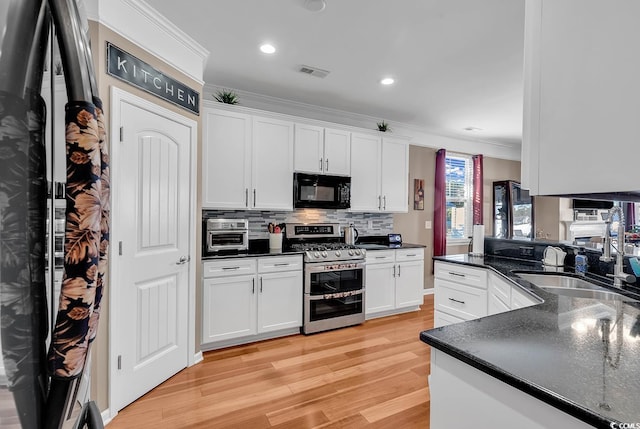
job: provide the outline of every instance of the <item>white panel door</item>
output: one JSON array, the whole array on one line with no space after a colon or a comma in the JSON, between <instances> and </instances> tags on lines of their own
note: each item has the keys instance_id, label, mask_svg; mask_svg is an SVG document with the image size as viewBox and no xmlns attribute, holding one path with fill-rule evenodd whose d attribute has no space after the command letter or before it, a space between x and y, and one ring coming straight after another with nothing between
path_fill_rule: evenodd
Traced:
<instances>
[{"instance_id":1,"label":"white panel door","mask_svg":"<svg viewBox=\"0 0 640 429\"><path fill-rule=\"evenodd\" d=\"M397 265L396 281L395 300L396 308L420 305L423 305L423 288L424 268L423 261L417 261L415 262L404 262Z\"/></svg>"},{"instance_id":2,"label":"white panel door","mask_svg":"<svg viewBox=\"0 0 640 429\"><path fill-rule=\"evenodd\" d=\"M311 173L322 173L324 165L323 150L323 142L324 128L315 126L300 124L295 124L294 162L294 167L295 171Z\"/></svg>"},{"instance_id":3,"label":"white panel door","mask_svg":"<svg viewBox=\"0 0 640 429\"><path fill-rule=\"evenodd\" d=\"M350 176L351 164L350 160L351 152L351 137L350 132L326 128L324 135L324 170L325 174Z\"/></svg>"},{"instance_id":4,"label":"white panel door","mask_svg":"<svg viewBox=\"0 0 640 429\"><path fill-rule=\"evenodd\" d=\"M261 333L302 326L303 288L303 278L302 271L291 271L287 272L263 274L259 275L258 312L258 332Z\"/></svg>"},{"instance_id":5,"label":"white panel door","mask_svg":"<svg viewBox=\"0 0 640 429\"><path fill-rule=\"evenodd\" d=\"M190 177L191 141L196 129L162 115L159 109L145 108L122 101L120 105L120 119L123 132L122 142L115 142L119 156L112 163L118 167L114 179L114 205L115 237L122 242L121 256L117 256L117 277L112 280L113 297L111 314L118 314L117 332L110 332L116 342L122 368L117 372L119 391L115 396L119 402L110 406L120 409L187 366L188 362L189 273L190 229Z\"/></svg>"},{"instance_id":6,"label":"white panel door","mask_svg":"<svg viewBox=\"0 0 640 429\"><path fill-rule=\"evenodd\" d=\"M205 279L203 286L203 299L202 314L203 322L202 343L207 343L241 337L256 334L256 275L242 275L240 276L233 276Z\"/></svg>"},{"instance_id":7,"label":"white panel door","mask_svg":"<svg viewBox=\"0 0 640 429\"><path fill-rule=\"evenodd\" d=\"M408 145L404 142L400 142L389 140L385 138L382 144L382 161L381 182L382 210L388 212L408 212Z\"/></svg>"},{"instance_id":8,"label":"white panel door","mask_svg":"<svg viewBox=\"0 0 640 429\"><path fill-rule=\"evenodd\" d=\"M294 157L293 150L293 123L267 118L253 117L252 144L252 196L252 205L254 209L267 210L293 210L293 161Z\"/></svg>"},{"instance_id":9,"label":"white panel door","mask_svg":"<svg viewBox=\"0 0 640 429\"><path fill-rule=\"evenodd\" d=\"M378 137L353 133L351 137L351 211L378 212L381 207L380 182L380 152L381 139Z\"/></svg>"},{"instance_id":10,"label":"white panel door","mask_svg":"<svg viewBox=\"0 0 640 429\"><path fill-rule=\"evenodd\" d=\"M383 263L372 265L367 264L366 269L365 304L366 302L365 313L367 316L374 313L395 309L395 290L394 267L394 263Z\"/></svg>"},{"instance_id":11,"label":"white panel door","mask_svg":"<svg viewBox=\"0 0 640 429\"><path fill-rule=\"evenodd\" d=\"M251 177L251 159L250 155L251 133L251 117L246 114L208 109L203 109L203 144L202 159L203 195L202 204L203 208L226 209L245 209L249 207L249 189Z\"/></svg>"}]
</instances>

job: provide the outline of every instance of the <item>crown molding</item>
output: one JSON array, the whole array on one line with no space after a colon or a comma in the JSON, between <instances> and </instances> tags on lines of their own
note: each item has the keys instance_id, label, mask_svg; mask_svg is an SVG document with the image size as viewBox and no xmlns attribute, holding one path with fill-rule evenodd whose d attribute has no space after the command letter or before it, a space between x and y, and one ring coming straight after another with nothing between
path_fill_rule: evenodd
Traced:
<instances>
[{"instance_id":1,"label":"crown molding","mask_svg":"<svg viewBox=\"0 0 640 429\"><path fill-rule=\"evenodd\" d=\"M209 53L205 48L153 8L143 0L84 0L86 12L88 17L104 25L160 59L197 82L203 84L204 69Z\"/></svg>"},{"instance_id":2,"label":"crown molding","mask_svg":"<svg viewBox=\"0 0 640 429\"><path fill-rule=\"evenodd\" d=\"M263 111L303 118L351 127L363 128L367 130L375 131L373 128L380 119L369 115L329 108L257 93L206 83L203 89L203 100L214 100L212 95L222 89L233 90L239 97L243 106ZM457 134L446 134L412 124L390 122L391 133L389 137L408 137L412 145L437 148L444 148L448 150L472 154L482 153L487 156L503 159L521 161L521 145L513 145L462 136Z\"/></svg>"}]
</instances>

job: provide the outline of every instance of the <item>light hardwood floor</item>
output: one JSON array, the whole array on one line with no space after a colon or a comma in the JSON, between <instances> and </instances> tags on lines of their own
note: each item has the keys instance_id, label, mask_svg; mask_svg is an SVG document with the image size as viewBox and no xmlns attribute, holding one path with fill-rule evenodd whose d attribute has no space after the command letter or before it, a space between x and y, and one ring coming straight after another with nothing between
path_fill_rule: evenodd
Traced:
<instances>
[{"instance_id":1,"label":"light hardwood floor","mask_svg":"<svg viewBox=\"0 0 640 429\"><path fill-rule=\"evenodd\" d=\"M430 368L430 348L419 340L419 332L433 327L433 295L428 295L420 311L368 321L361 325L307 336L298 335L204 353L204 361L179 373L120 412L106 429L137 428L237 428L255 429L278 428L296 429L315 428L391 428L396 429L429 428L430 399L427 378Z\"/></svg>"}]
</instances>

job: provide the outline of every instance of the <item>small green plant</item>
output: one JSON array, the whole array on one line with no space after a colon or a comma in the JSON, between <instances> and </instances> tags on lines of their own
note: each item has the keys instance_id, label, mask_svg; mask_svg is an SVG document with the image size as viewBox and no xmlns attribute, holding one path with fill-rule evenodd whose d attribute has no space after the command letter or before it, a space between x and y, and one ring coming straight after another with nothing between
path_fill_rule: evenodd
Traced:
<instances>
[{"instance_id":1,"label":"small green plant","mask_svg":"<svg viewBox=\"0 0 640 429\"><path fill-rule=\"evenodd\" d=\"M227 104L233 104L231 105L238 104L238 101L239 102L237 94L232 91L228 90L220 90L215 94L212 96L219 102Z\"/></svg>"},{"instance_id":2,"label":"small green plant","mask_svg":"<svg viewBox=\"0 0 640 429\"><path fill-rule=\"evenodd\" d=\"M389 124L387 123L383 120L383 121L377 123L378 130L382 132L390 131Z\"/></svg>"}]
</instances>

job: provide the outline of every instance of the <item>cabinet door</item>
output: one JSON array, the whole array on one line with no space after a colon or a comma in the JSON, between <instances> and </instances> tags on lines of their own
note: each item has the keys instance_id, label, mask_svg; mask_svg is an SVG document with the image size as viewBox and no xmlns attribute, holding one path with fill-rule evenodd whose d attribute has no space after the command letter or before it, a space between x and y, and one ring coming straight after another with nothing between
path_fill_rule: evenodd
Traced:
<instances>
[{"instance_id":1,"label":"cabinet door","mask_svg":"<svg viewBox=\"0 0 640 429\"><path fill-rule=\"evenodd\" d=\"M290 271L288 272L263 274L259 275L258 294L258 332L261 333L302 326L303 288L303 278L302 271Z\"/></svg>"},{"instance_id":2,"label":"cabinet door","mask_svg":"<svg viewBox=\"0 0 640 429\"><path fill-rule=\"evenodd\" d=\"M456 323L464 322L465 320L448 314L440 311L434 311L434 328L445 326Z\"/></svg>"},{"instance_id":3,"label":"cabinet door","mask_svg":"<svg viewBox=\"0 0 640 429\"><path fill-rule=\"evenodd\" d=\"M485 316L487 315L487 293L486 289L481 289L442 279L436 277L434 281L435 288L434 309L465 320L470 320Z\"/></svg>"},{"instance_id":4,"label":"cabinet door","mask_svg":"<svg viewBox=\"0 0 640 429\"><path fill-rule=\"evenodd\" d=\"M397 264L395 296L395 304L396 308L412 306L418 306L423 304L423 290L424 266L423 261L418 261L414 262L405 262Z\"/></svg>"},{"instance_id":5,"label":"cabinet door","mask_svg":"<svg viewBox=\"0 0 640 429\"><path fill-rule=\"evenodd\" d=\"M324 174L349 176L351 171L351 137L349 132L340 130L329 129L327 128L324 133Z\"/></svg>"},{"instance_id":6,"label":"cabinet door","mask_svg":"<svg viewBox=\"0 0 640 429\"><path fill-rule=\"evenodd\" d=\"M381 210L380 176L381 139L378 137L353 133L351 137L351 211L377 212Z\"/></svg>"},{"instance_id":7,"label":"cabinet door","mask_svg":"<svg viewBox=\"0 0 640 429\"><path fill-rule=\"evenodd\" d=\"M500 295L490 288L489 287L488 294L488 314L490 315L497 314L511 310L510 304L510 300L505 302Z\"/></svg>"},{"instance_id":8,"label":"cabinet door","mask_svg":"<svg viewBox=\"0 0 640 429\"><path fill-rule=\"evenodd\" d=\"M203 154L202 158L203 190L202 208L223 209L245 209L249 207L249 188L251 169L250 157L251 131L251 117L245 114L207 109L203 110Z\"/></svg>"},{"instance_id":9,"label":"cabinet door","mask_svg":"<svg viewBox=\"0 0 640 429\"><path fill-rule=\"evenodd\" d=\"M511 308L514 309L522 308L534 305L540 303L532 297L526 293L520 290L517 286L513 286L511 292Z\"/></svg>"},{"instance_id":10,"label":"cabinet door","mask_svg":"<svg viewBox=\"0 0 640 429\"><path fill-rule=\"evenodd\" d=\"M382 199L382 211L391 212L408 212L408 145L404 142L393 141L385 138L382 143L381 191Z\"/></svg>"},{"instance_id":11,"label":"cabinet door","mask_svg":"<svg viewBox=\"0 0 640 429\"><path fill-rule=\"evenodd\" d=\"M293 210L293 123L269 118L253 117L252 144L252 191L250 196L252 208L262 210Z\"/></svg>"},{"instance_id":12,"label":"cabinet door","mask_svg":"<svg viewBox=\"0 0 640 429\"><path fill-rule=\"evenodd\" d=\"M394 263L381 263L383 264L366 265L365 312L367 316L374 313L394 309L395 303L395 294Z\"/></svg>"},{"instance_id":13,"label":"cabinet door","mask_svg":"<svg viewBox=\"0 0 640 429\"><path fill-rule=\"evenodd\" d=\"M295 124L294 151L294 167L295 171L311 173L322 173L324 166L323 143L324 129L321 127L299 124Z\"/></svg>"},{"instance_id":14,"label":"cabinet door","mask_svg":"<svg viewBox=\"0 0 640 429\"><path fill-rule=\"evenodd\" d=\"M235 276L205 279L203 283L202 334L202 343L207 343L257 334L256 327L256 275L249 276Z\"/></svg>"}]
</instances>

